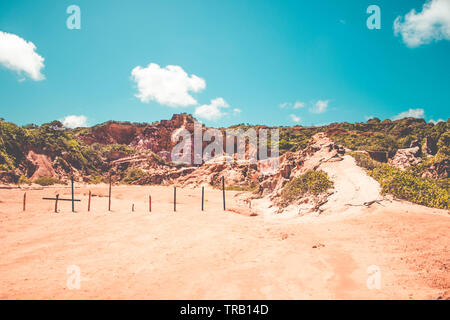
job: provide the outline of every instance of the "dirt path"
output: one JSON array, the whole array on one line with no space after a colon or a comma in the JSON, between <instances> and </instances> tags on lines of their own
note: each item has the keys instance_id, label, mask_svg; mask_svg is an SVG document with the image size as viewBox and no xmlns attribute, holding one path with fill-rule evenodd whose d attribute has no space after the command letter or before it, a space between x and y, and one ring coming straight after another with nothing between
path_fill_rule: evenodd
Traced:
<instances>
[{"instance_id":1,"label":"dirt path","mask_svg":"<svg viewBox=\"0 0 450 320\"><path fill-rule=\"evenodd\" d=\"M326 172L333 181L334 183L334 193L328 198L328 202L320 208L324 210L333 212L337 211L339 212L347 210L359 210L354 206L361 206L366 202L383 199L380 195L380 187L377 181L367 175L362 168L357 166L353 157L347 155L342 157L342 161L325 162L321 164L319 168Z\"/></svg>"},{"instance_id":2,"label":"dirt path","mask_svg":"<svg viewBox=\"0 0 450 320\"><path fill-rule=\"evenodd\" d=\"M177 189L177 213L173 212L172 203L173 189L169 187L113 187L112 213L107 213L107 186L89 186L96 196L92 201L92 213L86 211L88 187L76 188L76 196L83 201L76 205L78 213L70 213L70 203L61 203L61 213L52 213L54 203L40 198L58 193L69 196L69 188L49 188L27 192L28 210L24 214L21 210L22 190L0 190L0 299L72 299L76 298L135 299L288 299L333 298L379 299L383 298L426 299L448 298L450 294L449 217L446 212L398 202L385 207L376 204L369 208L359 208L359 212L292 219L288 221L270 222L261 215L253 217L222 211L221 191L206 189L206 212L200 211L200 189ZM72 265L79 266L82 280L80 289L69 290L67 268ZM369 289L366 283L369 276L367 268L374 265L380 269L381 289ZM227 192L229 207L238 206L233 192ZM146 198L152 193L153 212L148 214ZM131 203L135 204L136 211L131 213ZM241 212L249 210L241 206Z\"/></svg>"}]
</instances>

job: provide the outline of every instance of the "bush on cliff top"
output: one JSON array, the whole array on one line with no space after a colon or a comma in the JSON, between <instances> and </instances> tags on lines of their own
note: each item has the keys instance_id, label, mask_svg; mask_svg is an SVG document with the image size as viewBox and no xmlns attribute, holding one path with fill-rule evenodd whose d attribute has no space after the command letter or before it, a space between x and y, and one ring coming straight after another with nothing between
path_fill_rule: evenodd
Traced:
<instances>
[{"instance_id":1,"label":"bush on cliff top","mask_svg":"<svg viewBox=\"0 0 450 320\"><path fill-rule=\"evenodd\" d=\"M60 183L62 182L59 179L51 177L39 177L41 178L37 178L34 182L42 186L47 186Z\"/></svg>"},{"instance_id":2,"label":"bush on cliff top","mask_svg":"<svg viewBox=\"0 0 450 320\"><path fill-rule=\"evenodd\" d=\"M140 179L148 175L147 174L144 170L143 170L139 168L131 168L126 171L126 174L122 181L122 182L127 184L131 184Z\"/></svg>"},{"instance_id":3,"label":"bush on cliff top","mask_svg":"<svg viewBox=\"0 0 450 320\"><path fill-rule=\"evenodd\" d=\"M283 188L281 193L282 205L287 205L307 194L318 195L325 192L330 188L333 187L333 183L328 177L326 173L322 171L317 171L309 170L304 174L289 181Z\"/></svg>"},{"instance_id":4,"label":"bush on cliff top","mask_svg":"<svg viewBox=\"0 0 450 320\"><path fill-rule=\"evenodd\" d=\"M449 209L449 196L448 192L450 179L439 179L437 180L425 178L415 175L413 171L403 171L395 168L387 164L380 163L373 160L367 155L363 153L353 152L351 154L355 159L357 164L362 167L368 169L368 174L380 183L383 194L391 194L400 199L403 199L418 204L443 209Z\"/></svg>"}]
</instances>

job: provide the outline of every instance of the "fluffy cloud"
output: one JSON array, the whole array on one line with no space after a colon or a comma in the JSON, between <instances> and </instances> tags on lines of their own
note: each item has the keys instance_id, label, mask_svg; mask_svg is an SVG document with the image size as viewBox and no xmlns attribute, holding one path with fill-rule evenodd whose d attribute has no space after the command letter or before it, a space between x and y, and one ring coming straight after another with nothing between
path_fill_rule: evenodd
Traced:
<instances>
[{"instance_id":1,"label":"fluffy cloud","mask_svg":"<svg viewBox=\"0 0 450 320\"><path fill-rule=\"evenodd\" d=\"M419 109L410 109L407 111L402 112L398 114L391 119L396 120L397 120L410 117L415 118L424 118L425 113L423 109L417 108Z\"/></svg>"},{"instance_id":2,"label":"fluffy cloud","mask_svg":"<svg viewBox=\"0 0 450 320\"><path fill-rule=\"evenodd\" d=\"M86 116L82 115L76 116L78 115L71 115L67 116L63 119L60 121L63 123L64 127L69 128L86 127L87 125L87 120Z\"/></svg>"},{"instance_id":3,"label":"fluffy cloud","mask_svg":"<svg viewBox=\"0 0 450 320\"><path fill-rule=\"evenodd\" d=\"M290 117L293 122L298 123L301 121L301 118L297 116L294 114L290 114Z\"/></svg>"},{"instance_id":4,"label":"fluffy cloud","mask_svg":"<svg viewBox=\"0 0 450 320\"><path fill-rule=\"evenodd\" d=\"M242 110L238 108L234 108L233 110L233 114L236 115L238 115L242 113Z\"/></svg>"},{"instance_id":5,"label":"fluffy cloud","mask_svg":"<svg viewBox=\"0 0 450 320\"><path fill-rule=\"evenodd\" d=\"M209 105L202 105L196 108L195 111L194 115L199 118L212 121L216 121L226 115L227 114L220 109L224 108L228 108L229 106L223 98L218 98L211 100L211 101Z\"/></svg>"},{"instance_id":6,"label":"fluffy cloud","mask_svg":"<svg viewBox=\"0 0 450 320\"><path fill-rule=\"evenodd\" d=\"M35 52L36 47L32 42L28 41L28 42L17 35L0 31L0 64L7 68L17 72L20 74L24 73L33 80L38 81L45 79L45 76L41 73L41 69L44 68L44 58Z\"/></svg>"},{"instance_id":7,"label":"fluffy cloud","mask_svg":"<svg viewBox=\"0 0 450 320\"><path fill-rule=\"evenodd\" d=\"M295 101L293 108L296 109L304 108L305 107L305 103L303 102L297 101L296 103Z\"/></svg>"},{"instance_id":8,"label":"fluffy cloud","mask_svg":"<svg viewBox=\"0 0 450 320\"><path fill-rule=\"evenodd\" d=\"M436 124L440 122L446 122L442 119L438 119L437 121L432 119L430 119L429 122L430 123Z\"/></svg>"},{"instance_id":9,"label":"fluffy cloud","mask_svg":"<svg viewBox=\"0 0 450 320\"><path fill-rule=\"evenodd\" d=\"M157 63L150 63L147 67L143 68L139 65L132 70L132 79L137 83L138 93L136 95L142 102L146 103L153 100L160 104L172 107L195 105L199 103L190 95L190 92L199 92L207 86L205 80L195 75L189 75L179 66L171 65L161 68Z\"/></svg>"},{"instance_id":10,"label":"fluffy cloud","mask_svg":"<svg viewBox=\"0 0 450 320\"><path fill-rule=\"evenodd\" d=\"M300 101L296 101L295 103L286 102L279 105L280 108L283 109L287 107L292 107L294 109L299 109L305 107L306 104L305 103Z\"/></svg>"},{"instance_id":11,"label":"fluffy cloud","mask_svg":"<svg viewBox=\"0 0 450 320\"><path fill-rule=\"evenodd\" d=\"M410 47L415 47L429 43L434 40L438 41L443 39L450 40L450 0L430 0L423 5L422 11L418 13L413 9L403 17L400 16L395 19L394 24L394 29L395 35L401 35L405 44Z\"/></svg>"},{"instance_id":12,"label":"fluffy cloud","mask_svg":"<svg viewBox=\"0 0 450 320\"><path fill-rule=\"evenodd\" d=\"M310 108L310 112L318 114L326 112L328 106L329 100L318 100L314 105L314 106Z\"/></svg>"}]
</instances>

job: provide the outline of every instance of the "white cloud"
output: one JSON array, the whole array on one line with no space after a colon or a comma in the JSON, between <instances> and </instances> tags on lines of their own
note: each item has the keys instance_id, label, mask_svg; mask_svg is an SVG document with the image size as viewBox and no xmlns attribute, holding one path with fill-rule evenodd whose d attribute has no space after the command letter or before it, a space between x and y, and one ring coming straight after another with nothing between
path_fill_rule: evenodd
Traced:
<instances>
[{"instance_id":1,"label":"white cloud","mask_svg":"<svg viewBox=\"0 0 450 320\"><path fill-rule=\"evenodd\" d=\"M298 123L301 121L301 118L297 116L294 114L290 114L290 117L293 122Z\"/></svg>"},{"instance_id":2,"label":"white cloud","mask_svg":"<svg viewBox=\"0 0 450 320\"><path fill-rule=\"evenodd\" d=\"M202 105L196 108L194 114L196 117L212 121L216 121L226 115L227 114L220 109L224 108L228 108L229 106L223 98L218 98L211 100L211 101L209 105Z\"/></svg>"},{"instance_id":3,"label":"white cloud","mask_svg":"<svg viewBox=\"0 0 450 320\"><path fill-rule=\"evenodd\" d=\"M240 115L238 114L242 113L242 110L238 108L234 108L233 110L233 114L236 115Z\"/></svg>"},{"instance_id":4,"label":"white cloud","mask_svg":"<svg viewBox=\"0 0 450 320\"><path fill-rule=\"evenodd\" d=\"M150 63L147 67L143 68L139 65L132 70L132 79L137 83L138 93L136 95L142 102L146 103L152 100L164 105L172 107L195 105L199 103L191 96L190 92L198 92L206 88L206 84L205 80L195 75L189 75L179 66L171 65L161 68L157 63Z\"/></svg>"},{"instance_id":5,"label":"white cloud","mask_svg":"<svg viewBox=\"0 0 450 320\"><path fill-rule=\"evenodd\" d=\"M0 64L11 70L18 72L20 74L24 73L34 80L39 81L45 79L45 76L41 73L41 69L44 68L44 58L35 52L36 46L31 42L25 40L17 35L0 31ZM21 81L23 81L22 77Z\"/></svg>"},{"instance_id":6,"label":"white cloud","mask_svg":"<svg viewBox=\"0 0 450 320\"><path fill-rule=\"evenodd\" d=\"M424 118L425 113L423 109L417 108L419 109L410 109L407 111L402 112L398 114L391 119L396 120L397 120L410 117L415 118Z\"/></svg>"},{"instance_id":7,"label":"white cloud","mask_svg":"<svg viewBox=\"0 0 450 320\"><path fill-rule=\"evenodd\" d=\"M283 109L287 107L292 107L294 109L299 109L305 107L306 105L305 103L300 101L296 101L295 103L286 102L279 105L280 108Z\"/></svg>"},{"instance_id":8,"label":"white cloud","mask_svg":"<svg viewBox=\"0 0 450 320\"><path fill-rule=\"evenodd\" d=\"M328 106L329 100L318 100L310 110L311 113L315 113L318 114L326 112Z\"/></svg>"},{"instance_id":9,"label":"white cloud","mask_svg":"<svg viewBox=\"0 0 450 320\"><path fill-rule=\"evenodd\" d=\"M67 116L63 119L60 121L63 123L64 127L69 128L86 127L87 125L87 120L86 116L82 115L76 116L78 115L71 115Z\"/></svg>"},{"instance_id":10,"label":"white cloud","mask_svg":"<svg viewBox=\"0 0 450 320\"><path fill-rule=\"evenodd\" d=\"M401 35L405 44L410 47L415 47L429 43L434 40L438 41L443 39L450 40L450 0L429 0L423 6L422 11L418 13L413 9L403 17L400 16L395 19L394 24L394 29L395 35Z\"/></svg>"},{"instance_id":11,"label":"white cloud","mask_svg":"<svg viewBox=\"0 0 450 320\"><path fill-rule=\"evenodd\" d=\"M436 121L432 119L430 119L429 122L430 123L436 124L440 122L446 122L442 119L439 119Z\"/></svg>"},{"instance_id":12,"label":"white cloud","mask_svg":"<svg viewBox=\"0 0 450 320\"><path fill-rule=\"evenodd\" d=\"M296 109L304 108L306 104L305 103L300 101L296 101L294 104L293 108Z\"/></svg>"}]
</instances>

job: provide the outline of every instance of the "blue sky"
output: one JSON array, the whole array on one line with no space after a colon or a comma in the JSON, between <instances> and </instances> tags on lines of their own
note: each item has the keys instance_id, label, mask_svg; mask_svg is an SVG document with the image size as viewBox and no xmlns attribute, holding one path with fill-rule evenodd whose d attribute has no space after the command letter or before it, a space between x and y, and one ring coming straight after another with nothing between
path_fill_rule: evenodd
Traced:
<instances>
[{"instance_id":1,"label":"blue sky","mask_svg":"<svg viewBox=\"0 0 450 320\"><path fill-rule=\"evenodd\" d=\"M3 33L3 47L0 39L0 117L21 125L35 123L39 124L71 115L85 116L88 126L110 120L146 122L170 118L173 113L186 112L203 116L203 122L215 127L241 123L276 125L316 125L343 121L354 122L367 121L366 117L392 118L401 113L425 117L427 121L449 118L450 93L450 44L448 32L450 13L436 6L446 6L450 0L438 0L430 10L440 11L442 30L431 30L415 43L411 36L416 25L403 16L415 9L421 23L436 29L435 14L422 13L425 0L383 1L369 0L318 1L214 0L108 1L0 0L0 29ZM2 54L7 39L20 41L4 34L14 35L34 44L36 54L44 59L42 69L15 61L21 54ZM66 27L67 6L77 4L81 10L81 30L71 30ZM369 30L366 25L368 5L377 4L381 10L381 29ZM394 20L401 15L399 34L394 33ZM169 70L167 65L178 66Z\"/></svg>"}]
</instances>

